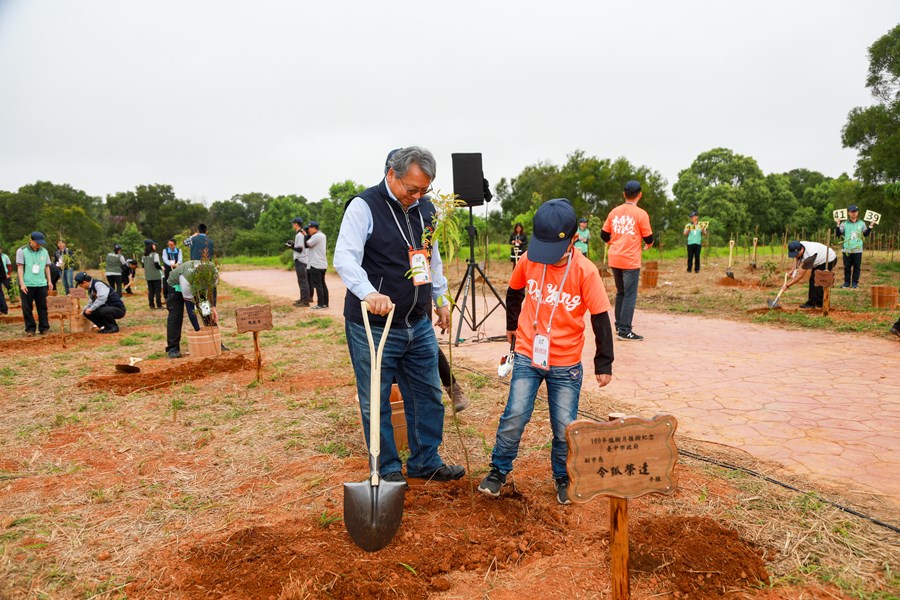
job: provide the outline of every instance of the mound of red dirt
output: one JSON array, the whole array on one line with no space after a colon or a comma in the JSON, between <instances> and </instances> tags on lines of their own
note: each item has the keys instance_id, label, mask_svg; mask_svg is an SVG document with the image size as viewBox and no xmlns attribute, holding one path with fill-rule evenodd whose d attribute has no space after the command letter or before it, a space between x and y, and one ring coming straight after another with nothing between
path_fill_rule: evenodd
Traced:
<instances>
[{"instance_id":1,"label":"mound of red dirt","mask_svg":"<svg viewBox=\"0 0 900 600\"><path fill-rule=\"evenodd\" d=\"M764 564L764 551L750 546L734 531L723 527L713 520L703 517L666 516L637 522L631 531L629 565L631 571L653 573L668 580L675 591L690 598L718 597L759 582L767 582L769 577Z\"/></svg>"},{"instance_id":2,"label":"mound of red dirt","mask_svg":"<svg viewBox=\"0 0 900 600\"><path fill-rule=\"evenodd\" d=\"M251 368L255 368L255 364L248 360L242 354L230 354L212 358L207 358L200 361L179 361L173 366L161 369L151 370L143 370L139 373L133 374L122 374L95 376L87 377L80 382L81 386L110 391L116 394L125 395L138 390L150 390L198 379L221 373L229 373Z\"/></svg>"}]
</instances>

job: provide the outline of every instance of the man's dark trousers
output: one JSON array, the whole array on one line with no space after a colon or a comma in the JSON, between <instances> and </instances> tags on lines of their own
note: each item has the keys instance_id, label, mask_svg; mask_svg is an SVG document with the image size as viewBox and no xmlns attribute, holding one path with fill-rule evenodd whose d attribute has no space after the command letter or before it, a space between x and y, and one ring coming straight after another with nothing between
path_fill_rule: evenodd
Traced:
<instances>
[{"instance_id":1,"label":"man's dark trousers","mask_svg":"<svg viewBox=\"0 0 900 600\"><path fill-rule=\"evenodd\" d=\"M692 267L692 261L693 263L693 270L698 273L700 269L700 259L702 244L687 244L687 271L691 273Z\"/></svg>"},{"instance_id":2,"label":"man's dark trousers","mask_svg":"<svg viewBox=\"0 0 900 600\"><path fill-rule=\"evenodd\" d=\"M843 253L844 281L844 286L858 285L860 274L862 256L862 252L858 253Z\"/></svg>"},{"instance_id":3,"label":"man's dark trousers","mask_svg":"<svg viewBox=\"0 0 900 600\"><path fill-rule=\"evenodd\" d=\"M819 286L814 285L815 271L822 271L826 270L826 265L822 264L813 268L813 273L810 273L809 282L808 297L807 304L816 307L823 307L824 301L824 288ZM832 270L836 264L837 260L836 258L827 264L827 270Z\"/></svg>"},{"instance_id":4,"label":"man's dark trousers","mask_svg":"<svg viewBox=\"0 0 900 600\"><path fill-rule=\"evenodd\" d=\"M116 320L125 316L126 311L120 308L103 305L96 309L90 314L84 314L85 317L100 328L108 328L117 327Z\"/></svg>"},{"instance_id":5,"label":"man's dark trousers","mask_svg":"<svg viewBox=\"0 0 900 600\"><path fill-rule=\"evenodd\" d=\"M328 292L325 280L326 269L311 268L309 270L309 279L311 287L314 289L318 306L328 306L329 304Z\"/></svg>"},{"instance_id":6,"label":"man's dark trousers","mask_svg":"<svg viewBox=\"0 0 900 600\"><path fill-rule=\"evenodd\" d=\"M29 286L27 291L20 294L26 333L34 333L37 326L42 334L49 331L50 327L48 317L47 304L48 290L48 286L36 287ZM32 311L34 305L36 305L38 314L38 324L36 325Z\"/></svg>"},{"instance_id":7,"label":"man's dark trousers","mask_svg":"<svg viewBox=\"0 0 900 600\"><path fill-rule=\"evenodd\" d=\"M300 303L309 305L310 301L310 287L307 272L307 263L303 262L298 259L294 259L294 263L298 284L300 291Z\"/></svg>"},{"instance_id":8,"label":"man's dark trousers","mask_svg":"<svg viewBox=\"0 0 900 600\"><path fill-rule=\"evenodd\" d=\"M166 299L166 307L168 311L167 324L167 341L166 352L180 351L180 345L184 313L184 300L182 294L170 287L170 292Z\"/></svg>"}]
</instances>

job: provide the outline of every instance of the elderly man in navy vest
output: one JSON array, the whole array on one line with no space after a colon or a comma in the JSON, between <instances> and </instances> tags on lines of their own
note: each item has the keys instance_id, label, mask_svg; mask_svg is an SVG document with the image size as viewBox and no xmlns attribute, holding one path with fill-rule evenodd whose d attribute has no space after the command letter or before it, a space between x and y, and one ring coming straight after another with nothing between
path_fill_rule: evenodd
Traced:
<instances>
[{"instance_id":1,"label":"elderly man in navy vest","mask_svg":"<svg viewBox=\"0 0 900 600\"><path fill-rule=\"evenodd\" d=\"M465 472L461 466L445 464L437 453L443 436L444 409L438 367L438 344L431 322L432 302L436 308L438 323L443 329L449 326L450 311L448 289L436 240L423 244L423 231L431 229L435 208L426 198L436 173L436 163L432 154L424 148L412 146L395 151L391 156L386 176L378 185L366 190L348 203L342 221L333 259L334 266L347 288L344 309L346 336L355 373L364 428L368 444L371 359L362 314L361 301L366 300L376 348L391 308L395 308L384 352L381 379L380 475L387 481L403 482L402 465L394 440L389 400L391 383L396 378L403 394L409 435L410 455L407 461L407 477L449 481L461 478Z\"/></svg>"}]
</instances>

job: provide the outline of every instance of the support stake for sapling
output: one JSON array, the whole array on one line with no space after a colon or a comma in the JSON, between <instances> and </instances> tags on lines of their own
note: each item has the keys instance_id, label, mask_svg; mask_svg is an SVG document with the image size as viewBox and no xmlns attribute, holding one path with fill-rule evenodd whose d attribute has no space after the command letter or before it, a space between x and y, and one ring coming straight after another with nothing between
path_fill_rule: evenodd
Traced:
<instances>
[{"instance_id":1,"label":"support stake for sapling","mask_svg":"<svg viewBox=\"0 0 900 600\"><path fill-rule=\"evenodd\" d=\"M261 367L262 363L261 358L261 352L259 342L258 332L253 330L253 338L255 354L256 362L256 380L258 383L261 379Z\"/></svg>"}]
</instances>

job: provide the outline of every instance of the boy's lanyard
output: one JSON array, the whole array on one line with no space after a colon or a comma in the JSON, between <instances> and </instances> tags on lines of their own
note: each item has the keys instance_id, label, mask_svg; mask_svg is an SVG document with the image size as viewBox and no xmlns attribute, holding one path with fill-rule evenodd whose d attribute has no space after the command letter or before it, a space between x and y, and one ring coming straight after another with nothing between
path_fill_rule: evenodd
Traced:
<instances>
[{"instance_id":1,"label":"boy's lanyard","mask_svg":"<svg viewBox=\"0 0 900 600\"><path fill-rule=\"evenodd\" d=\"M547 270L547 265L544 265L540 285L538 291L538 295L533 324L533 333L537 335L538 315L542 300L543 292L543 287ZM571 253L570 251L567 261L563 277L559 287L559 292L561 293L567 278L571 264ZM553 317L559 304L558 300L552 307L546 330L548 336L550 335Z\"/></svg>"},{"instance_id":2,"label":"boy's lanyard","mask_svg":"<svg viewBox=\"0 0 900 600\"><path fill-rule=\"evenodd\" d=\"M546 334L538 333L538 315L542 300L544 283L548 265L544 265L540 284L539 285L533 325L532 366L544 370L549 370L550 340L552 321L559 303L559 295L552 308L546 328ZM571 264L572 255L570 251L567 261L566 268L558 289L558 295L561 294L568 275Z\"/></svg>"}]
</instances>

